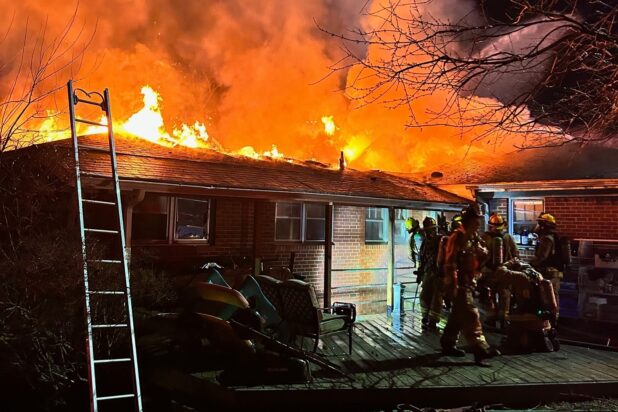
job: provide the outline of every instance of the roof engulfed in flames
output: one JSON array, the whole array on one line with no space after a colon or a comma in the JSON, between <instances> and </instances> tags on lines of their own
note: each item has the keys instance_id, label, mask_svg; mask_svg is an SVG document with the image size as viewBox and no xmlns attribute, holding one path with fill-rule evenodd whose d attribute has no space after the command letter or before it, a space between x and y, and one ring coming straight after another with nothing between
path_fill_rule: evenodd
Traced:
<instances>
[{"instance_id":1,"label":"roof engulfed in flames","mask_svg":"<svg viewBox=\"0 0 618 412\"><path fill-rule=\"evenodd\" d=\"M184 146L190 148L203 148L212 149L234 155L249 157L254 159L267 158L278 160L286 158L273 143L271 150L259 153L251 146L246 146L236 152L226 152L219 143L210 137L203 122L196 120L193 125L182 124L178 127L173 127L171 133L167 131L160 106L162 99L159 93L147 84L140 89L143 96L143 106L140 110L133 114L125 121L114 121L113 128L116 134L145 140L166 147ZM53 141L70 137L69 132L65 130L57 131L58 126L53 116L44 121L38 131L38 135L42 136L44 141ZM107 128L100 126L89 126L78 131L78 134L83 136L107 133ZM332 116L326 116L322 119L328 119L328 124L324 122L325 130L334 130L335 126ZM107 124L107 119L104 115L98 120L102 124Z\"/></svg>"},{"instance_id":2,"label":"roof engulfed in flames","mask_svg":"<svg viewBox=\"0 0 618 412\"><path fill-rule=\"evenodd\" d=\"M0 0L6 12L0 18L5 27L12 27L0 49L0 60L15 63L23 48L27 54L34 50L30 44L44 44L43 50L52 50L56 41L66 46L66 52L58 58L43 88L56 91L69 78L80 79L77 86L86 90L110 89L116 133L135 136L166 146L206 147L253 158L308 159L335 165L342 150L352 168L411 172L449 159L455 162L476 153L492 158L497 146L486 149L486 140L475 141L475 131L462 137L461 128L438 126L426 129L409 127L410 110L421 123L440 111L449 95L440 91L417 101L410 107L393 107L365 100L357 91L374 87L375 77L363 76L354 68L333 73L328 69L345 56L339 40L319 30L316 24L338 33L356 27L370 28L381 21L380 0L368 2L318 0L309 2L274 0L266 2L185 0L180 8L175 0L162 0L155 2L81 2L76 11L74 3L61 0L23 0L18 7L8 0ZM60 92L40 102L41 112L27 128L39 134L24 144L69 138L65 98ZM20 65L8 63L0 75L0 93L9 88ZM385 50L359 45L358 54L379 59ZM404 91L393 88L381 94L384 101L396 101ZM98 26L91 39L82 29L90 28L95 20ZM102 130L84 128L80 133L96 133ZM83 117L97 120L101 112ZM79 55L76 61L67 63L75 53Z\"/></svg>"}]
</instances>

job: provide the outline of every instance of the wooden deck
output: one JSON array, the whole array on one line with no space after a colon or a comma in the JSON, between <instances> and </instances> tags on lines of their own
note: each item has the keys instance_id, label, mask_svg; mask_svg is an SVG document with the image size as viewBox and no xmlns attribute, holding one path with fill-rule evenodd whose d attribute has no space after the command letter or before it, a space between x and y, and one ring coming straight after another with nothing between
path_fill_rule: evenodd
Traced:
<instances>
[{"instance_id":1,"label":"wooden deck","mask_svg":"<svg viewBox=\"0 0 618 412\"><path fill-rule=\"evenodd\" d=\"M258 404L266 409L279 408L313 409L327 406L344 410L354 406L355 410L369 410L393 408L402 403L410 403L417 406L454 407L480 402L487 404L529 405L544 401L562 400L571 395L596 396L618 396L618 353L562 344L560 352L505 356L489 360L489 367L475 365L471 354L463 358L442 357L439 351L439 332L422 332L419 319L410 314L400 319L377 315L359 319L356 324L352 356L347 356L346 335L336 335L325 338L319 351L344 370L350 379L338 378L317 368L312 370L314 379L310 384L235 388L235 396L240 403L255 408ZM491 343L499 343L500 335L490 333L486 336Z\"/></svg>"}]
</instances>

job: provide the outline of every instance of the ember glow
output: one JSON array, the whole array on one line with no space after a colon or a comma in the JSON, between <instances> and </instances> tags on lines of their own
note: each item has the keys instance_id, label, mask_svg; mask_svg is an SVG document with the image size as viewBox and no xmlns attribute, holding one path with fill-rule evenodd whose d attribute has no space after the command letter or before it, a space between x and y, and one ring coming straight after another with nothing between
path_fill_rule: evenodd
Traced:
<instances>
[{"instance_id":1,"label":"ember glow","mask_svg":"<svg viewBox=\"0 0 618 412\"><path fill-rule=\"evenodd\" d=\"M78 63L63 68L46 82L78 78L76 86L88 90L110 89L116 133L129 134L163 145L211 148L250 157L286 158L311 159L336 166L341 150L352 168L389 170L410 172L446 162L448 153L460 160L468 153L487 154L488 159L501 149L494 145L487 149L485 140L471 143L475 135L462 136L459 130L447 127L424 129L407 127L410 112L408 107L393 108L367 102L352 94L348 86L357 74L353 71L329 73L332 66L343 57L338 39L319 31L315 22L337 33L353 27L371 27L373 17L362 14L363 10L377 10L381 1L319 0L308 2L281 0L258 2L240 0L218 1L188 0L179 5L171 0L152 2L81 2L69 36L62 41L85 45L85 53ZM62 0L25 0L18 5L8 0L0 0L4 12L0 19L10 30L0 49L1 61L15 63L27 26L33 42L43 39L50 44L66 27L76 5ZM65 98L63 89L43 103L55 115L46 119L35 119L30 130L40 130L37 142L69 137ZM418 118L441 109L445 97L438 93L415 103L413 110ZM15 73L16 64L7 64L1 73L0 93L5 93ZM93 27L93 22L98 22L91 38L76 39L79 34ZM379 56L380 50L358 48L368 56ZM100 133L100 128L84 128L83 133ZM98 119L100 112L83 117ZM48 29L40 32L31 29L40 26ZM514 140L507 140L510 151Z\"/></svg>"},{"instance_id":2,"label":"ember glow","mask_svg":"<svg viewBox=\"0 0 618 412\"><path fill-rule=\"evenodd\" d=\"M334 135L334 134L336 130L336 126L332 116L322 116L321 120L324 125L324 130L326 134L330 136Z\"/></svg>"}]
</instances>

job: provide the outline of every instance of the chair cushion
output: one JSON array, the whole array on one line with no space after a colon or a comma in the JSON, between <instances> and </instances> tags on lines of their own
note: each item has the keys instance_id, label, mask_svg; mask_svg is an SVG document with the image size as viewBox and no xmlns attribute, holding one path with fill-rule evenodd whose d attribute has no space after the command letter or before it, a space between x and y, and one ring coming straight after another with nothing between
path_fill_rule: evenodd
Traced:
<instances>
[{"instance_id":1,"label":"chair cushion","mask_svg":"<svg viewBox=\"0 0 618 412\"><path fill-rule=\"evenodd\" d=\"M323 319L320 324L320 330L322 334L337 331L345 328L347 323L346 321L346 317L344 316L325 313L323 315Z\"/></svg>"},{"instance_id":2,"label":"chair cushion","mask_svg":"<svg viewBox=\"0 0 618 412\"><path fill-rule=\"evenodd\" d=\"M280 292L284 309L283 310L284 319L290 322L310 325L316 325L321 318L319 307L313 286L305 282L295 279L291 279L281 283Z\"/></svg>"}]
</instances>

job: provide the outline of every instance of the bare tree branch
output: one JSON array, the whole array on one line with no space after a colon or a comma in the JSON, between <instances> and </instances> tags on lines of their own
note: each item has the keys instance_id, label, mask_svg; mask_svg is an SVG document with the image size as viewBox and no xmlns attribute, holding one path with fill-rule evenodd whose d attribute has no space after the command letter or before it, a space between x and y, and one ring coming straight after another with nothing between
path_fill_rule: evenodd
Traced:
<instances>
[{"instance_id":1,"label":"bare tree branch","mask_svg":"<svg viewBox=\"0 0 618 412\"><path fill-rule=\"evenodd\" d=\"M39 142L43 138L37 130L42 121L58 115L44 106L54 94L64 87L64 79L60 80L60 75L81 66L86 50L94 38L96 26L88 38L84 36L85 27L75 28L78 9L78 4L66 24L56 36L49 36L47 20L34 30L29 19L19 29L14 23L14 16L0 43L4 43L13 34L21 37L19 51L15 56L10 82L0 97L0 153L6 150ZM7 61L2 68L9 66Z\"/></svg>"},{"instance_id":2,"label":"bare tree branch","mask_svg":"<svg viewBox=\"0 0 618 412\"><path fill-rule=\"evenodd\" d=\"M556 145L577 141L582 143L607 141L618 133L618 0L584 2L573 0L478 0L466 2L442 2L435 0L383 0L366 12L367 27L355 29L347 33L333 33L321 28L325 32L339 38L343 44L364 44L368 51L366 56L350 52L359 48L345 47L346 57L331 68L333 72L352 71L347 92L360 105L382 103L390 107L407 106L410 111L409 127L451 126L461 128L463 133L471 133L473 140L496 139L515 133L524 135L525 147ZM447 96L444 107L419 117L414 111L414 102L437 93ZM454 10L445 10L445 3L450 4Z\"/></svg>"}]
</instances>

